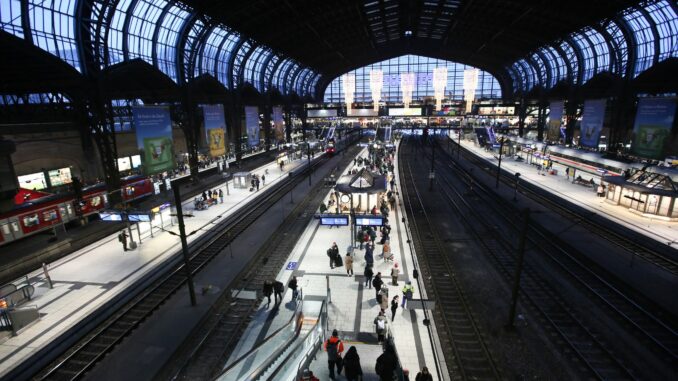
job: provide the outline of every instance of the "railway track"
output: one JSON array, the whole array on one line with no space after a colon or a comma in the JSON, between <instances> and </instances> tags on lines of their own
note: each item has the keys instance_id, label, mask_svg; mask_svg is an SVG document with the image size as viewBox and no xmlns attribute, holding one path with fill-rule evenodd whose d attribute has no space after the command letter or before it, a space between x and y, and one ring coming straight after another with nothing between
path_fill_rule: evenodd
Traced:
<instances>
[{"instance_id":1,"label":"railway track","mask_svg":"<svg viewBox=\"0 0 678 381\"><path fill-rule=\"evenodd\" d=\"M446 362L450 367L453 379L470 380L497 380L501 379L500 373L487 346L469 305L464 291L458 282L453 269L447 258L433 224L429 219L420 194L414 184L414 175L409 161L401 148L399 155L402 196L410 216L410 222L415 250L421 262L425 262L428 274L422 277L431 279L432 290L442 311L441 315L445 336L440 338L445 350Z\"/></svg>"},{"instance_id":2,"label":"railway track","mask_svg":"<svg viewBox=\"0 0 678 381\"><path fill-rule=\"evenodd\" d=\"M187 281L183 264L173 266L149 286L142 290L104 322L95 328L58 360L49 366L34 379L40 380L72 380L79 379L147 318L177 291ZM243 208L237 213L229 217L221 226L219 232L192 245L189 266L190 271L194 274L199 271L265 212L299 183L304 180L307 168L286 179L283 183L274 189L269 189L258 203L252 207ZM312 167L318 167L327 161L326 156L313 162Z\"/></svg>"},{"instance_id":3,"label":"railway track","mask_svg":"<svg viewBox=\"0 0 678 381\"><path fill-rule=\"evenodd\" d=\"M589 212L568 202L563 202L562 198L549 194L544 194L543 190L530 184L522 183L520 189L522 194L548 207L569 220L574 221L604 239L642 259L674 275L678 275L678 262L659 251L668 249L663 246L659 249L647 246L648 239L644 236L633 232L622 233L596 222ZM493 176L496 174L496 166L485 159L479 157L472 152L462 147L462 153L465 159ZM515 177L502 170L499 181L511 187L515 185Z\"/></svg>"},{"instance_id":4,"label":"railway track","mask_svg":"<svg viewBox=\"0 0 678 381\"><path fill-rule=\"evenodd\" d=\"M194 348L186 357L180 369L173 370L169 378L173 380L195 380L212 379L220 373L253 315L260 304L260 300L252 301L225 293L218 303L220 307L207 322L201 324L201 332L188 336L194 338L181 345L186 348ZM328 190L324 188L322 182L318 182L281 225L258 251L255 257L264 259L260 261L255 261L234 281L229 289L252 290L256 291L262 289L264 281L275 278L295 246ZM345 167L355 155L355 149L340 161L339 168Z\"/></svg>"},{"instance_id":5,"label":"railway track","mask_svg":"<svg viewBox=\"0 0 678 381\"><path fill-rule=\"evenodd\" d=\"M645 343L650 343L657 348L666 364L675 363L678 340L674 329L628 297L568 252L574 250L556 236L547 232L536 223L531 223L528 234L530 246L540 250L538 256L548 256L558 268L610 312L619 321L631 327L633 332ZM613 345L603 342L600 335L591 331L583 320L563 301L558 292L545 281L539 271L526 261L521 292L558 333L561 337L587 366L592 375L598 378L633 377L633 373L617 355L609 348ZM466 182L469 178L469 173L455 165L450 165L451 156L447 156L440 164L448 173L442 172L438 179L446 198L457 210L468 226L475 231L479 243L483 244L504 277L510 282L515 273L515 261L509 241L501 238L498 230L496 237L488 239L486 234L477 233L495 230L487 218L487 213L478 212L477 203L471 206L463 195L464 190L457 189L449 179L449 172L453 171ZM486 187L476 184L474 188L477 195L482 196L483 205L492 205L497 214L509 225L515 221L516 210L505 203L497 202L498 196ZM474 216L473 220L463 216ZM621 353L624 348L618 348Z\"/></svg>"}]
</instances>

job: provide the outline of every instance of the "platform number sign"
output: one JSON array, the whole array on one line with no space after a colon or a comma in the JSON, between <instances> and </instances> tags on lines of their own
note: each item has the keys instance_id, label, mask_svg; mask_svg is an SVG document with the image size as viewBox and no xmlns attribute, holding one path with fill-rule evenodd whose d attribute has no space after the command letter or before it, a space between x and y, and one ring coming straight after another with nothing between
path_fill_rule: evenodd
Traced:
<instances>
[{"instance_id":1,"label":"platform number sign","mask_svg":"<svg viewBox=\"0 0 678 381\"><path fill-rule=\"evenodd\" d=\"M298 262L291 261L289 262L288 263L286 267L286 270L295 270L297 268Z\"/></svg>"}]
</instances>

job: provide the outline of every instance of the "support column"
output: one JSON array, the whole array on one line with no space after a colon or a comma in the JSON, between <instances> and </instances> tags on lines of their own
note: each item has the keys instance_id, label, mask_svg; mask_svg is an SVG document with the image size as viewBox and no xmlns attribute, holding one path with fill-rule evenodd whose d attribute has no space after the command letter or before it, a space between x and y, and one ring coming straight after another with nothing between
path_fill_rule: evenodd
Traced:
<instances>
[{"instance_id":1,"label":"support column","mask_svg":"<svg viewBox=\"0 0 678 381\"><path fill-rule=\"evenodd\" d=\"M114 207L122 202L120 177L117 162L117 148L115 136L112 104L110 100L103 100L99 93L92 97L89 109L85 106L81 112L85 113L89 123L91 133L94 138L96 144L101 158L104 178L109 196L109 202L110 206Z\"/></svg>"},{"instance_id":2,"label":"support column","mask_svg":"<svg viewBox=\"0 0 678 381\"><path fill-rule=\"evenodd\" d=\"M523 137L524 133L525 125L525 121L527 114L527 104L524 98L520 101L518 108L518 115L519 121L518 126L519 130L518 132L520 137Z\"/></svg>"},{"instance_id":3,"label":"support column","mask_svg":"<svg viewBox=\"0 0 678 381\"><path fill-rule=\"evenodd\" d=\"M271 114L272 110L270 102L270 97L266 97L264 101L261 106L263 115L263 124L265 139L265 151L268 152L270 151L271 131Z\"/></svg>"},{"instance_id":4,"label":"support column","mask_svg":"<svg viewBox=\"0 0 678 381\"><path fill-rule=\"evenodd\" d=\"M0 211L10 210L14 206L13 201L16 194L19 188L18 180L12 162L11 156L16 150L16 146L12 141L0 139L0 168L4 168L4 170L0 171Z\"/></svg>"},{"instance_id":5,"label":"support column","mask_svg":"<svg viewBox=\"0 0 678 381\"><path fill-rule=\"evenodd\" d=\"M200 139L199 138L200 124L197 120L198 113L196 111L196 106L193 101L191 96L186 89L182 97L182 102L178 120L185 137L189 162L189 166L191 174L191 180L194 184L199 182L198 153Z\"/></svg>"},{"instance_id":6,"label":"support column","mask_svg":"<svg viewBox=\"0 0 678 381\"><path fill-rule=\"evenodd\" d=\"M565 145L572 145L574 130L576 125L577 113L577 102L571 97L566 103L565 107L566 119L566 130Z\"/></svg>"},{"instance_id":7,"label":"support column","mask_svg":"<svg viewBox=\"0 0 678 381\"><path fill-rule=\"evenodd\" d=\"M537 130L538 134L537 139L538 141L542 141L543 139L545 124L546 116L546 108L545 103L540 100L538 106L538 117Z\"/></svg>"}]
</instances>

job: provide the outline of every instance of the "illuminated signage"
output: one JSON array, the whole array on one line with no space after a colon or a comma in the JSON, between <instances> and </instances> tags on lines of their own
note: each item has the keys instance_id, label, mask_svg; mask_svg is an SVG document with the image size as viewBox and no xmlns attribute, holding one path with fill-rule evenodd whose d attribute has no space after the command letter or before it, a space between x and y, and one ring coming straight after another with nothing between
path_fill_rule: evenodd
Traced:
<instances>
[{"instance_id":1,"label":"illuminated signage","mask_svg":"<svg viewBox=\"0 0 678 381\"><path fill-rule=\"evenodd\" d=\"M334 215L320 215L320 225L345 226L349 226L349 215L336 214Z\"/></svg>"}]
</instances>

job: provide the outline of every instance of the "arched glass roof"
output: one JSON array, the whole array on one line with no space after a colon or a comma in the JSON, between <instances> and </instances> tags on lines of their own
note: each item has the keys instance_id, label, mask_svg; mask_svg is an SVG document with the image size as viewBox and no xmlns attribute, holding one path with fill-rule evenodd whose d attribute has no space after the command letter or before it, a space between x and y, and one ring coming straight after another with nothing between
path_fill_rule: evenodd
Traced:
<instances>
[{"instance_id":1,"label":"arched glass roof","mask_svg":"<svg viewBox=\"0 0 678 381\"><path fill-rule=\"evenodd\" d=\"M445 92L446 98L456 100L463 100L463 86L464 70L473 68L473 67L450 61L414 55L405 55L376 63L351 71L356 76L355 95L355 102L372 102L372 97L370 87L370 71L374 69L383 70L383 84L381 100L391 102L402 102L402 95L400 84L401 73L414 72L416 85L412 95L413 100L434 96L433 81L433 69L437 67L446 67L448 72L448 80ZM497 80L490 74L481 70L479 74L476 98L501 98L501 89ZM341 76L331 81L325 90L324 97L324 102L344 102L342 80Z\"/></svg>"}]
</instances>

